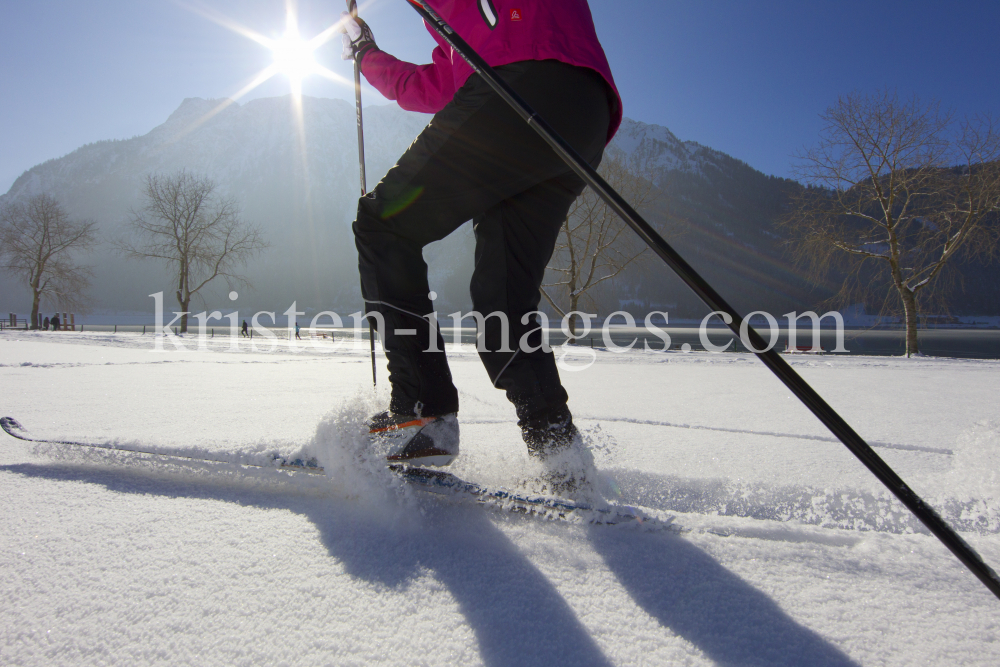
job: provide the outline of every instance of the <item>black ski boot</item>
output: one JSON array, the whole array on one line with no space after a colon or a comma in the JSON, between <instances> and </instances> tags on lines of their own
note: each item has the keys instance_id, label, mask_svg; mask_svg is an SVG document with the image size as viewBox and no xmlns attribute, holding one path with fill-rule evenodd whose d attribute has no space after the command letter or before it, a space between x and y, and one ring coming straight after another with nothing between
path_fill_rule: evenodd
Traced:
<instances>
[{"instance_id":1,"label":"black ski boot","mask_svg":"<svg viewBox=\"0 0 1000 667\"><path fill-rule=\"evenodd\" d=\"M548 413L518 422L530 456L542 464L543 472L540 477L543 493L560 496L575 496L591 494L593 489L587 473L594 467L592 457L583 444L582 439L572 420L572 415L565 405Z\"/></svg>"}]
</instances>

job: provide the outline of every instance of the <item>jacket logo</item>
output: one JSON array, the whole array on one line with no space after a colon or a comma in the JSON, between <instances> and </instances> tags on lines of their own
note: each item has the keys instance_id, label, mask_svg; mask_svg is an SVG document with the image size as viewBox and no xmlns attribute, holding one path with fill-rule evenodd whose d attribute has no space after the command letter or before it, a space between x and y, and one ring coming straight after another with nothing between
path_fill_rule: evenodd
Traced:
<instances>
[{"instance_id":1,"label":"jacket logo","mask_svg":"<svg viewBox=\"0 0 1000 667\"><path fill-rule=\"evenodd\" d=\"M510 21L521 21L522 19L521 13L519 9L510 9Z\"/></svg>"},{"instance_id":2,"label":"jacket logo","mask_svg":"<svg viewBox=\"0 0 1000 667\"><path fill-rule=\"evenodd\" d=\"M477 0L477 5L483 19L491 30L492 30L496 27L498 19L496 10L492 3L492 0Z\"/></svg>"}]
</instances>

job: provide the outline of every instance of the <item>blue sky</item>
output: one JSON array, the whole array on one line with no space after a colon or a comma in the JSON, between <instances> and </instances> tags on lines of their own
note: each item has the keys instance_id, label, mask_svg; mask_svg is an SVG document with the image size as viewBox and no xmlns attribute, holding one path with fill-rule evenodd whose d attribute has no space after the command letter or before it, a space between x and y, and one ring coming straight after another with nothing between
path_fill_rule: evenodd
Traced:
<instances>
[{"instance_id":1,"label":"blue sky","mask_svg":"<svg viewBox=\"0 0 1000 667\"><path fill-rule=\"evenodd\" d=\"M1000 115L1000 50L996 46L1000 1L883 1L590 0L596 23L631 119L666 126L679 137L719 149L769 174L789 176L793 153L816 140L820 112L851 90L873 91L886 86L926 98L937 98L960 115L987 112ZM191 6L208 7L266 36L277 37L285 30L285 0L220 0L186 4L169 0L36 1L0 0L0 192L5 192L17 176L35 164L65 154L88 142L141 135L163 122L185 97L226 98L272 61L268 50L190 10ZM404 59L427 63L433 43L403 0L375 0L362 5L381 48ZM340 1L298 1L300 32L308 38L335 21L343 7ZM306 95L352 99L352 90L317 77L303 82ZM317 61L348 78L351 66L341 61L337 41L317 51ZM287 94L288 80L277 76L243 99ZM387 103L368 87L365 104Z\"/></svg>"}]
</instances>

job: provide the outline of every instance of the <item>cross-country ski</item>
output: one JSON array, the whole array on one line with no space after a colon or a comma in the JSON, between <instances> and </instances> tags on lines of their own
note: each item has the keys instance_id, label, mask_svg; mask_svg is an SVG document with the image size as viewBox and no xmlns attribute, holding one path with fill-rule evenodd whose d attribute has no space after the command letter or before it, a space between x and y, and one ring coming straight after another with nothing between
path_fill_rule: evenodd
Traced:
<instances>
[{"instance_id":1,"label":"cross-country ski","mask_svg":"<svg viewBox=\"0 0 1000 667\"><path fill-rule=\"evenodd\" d=\"M596 524L613 525L625 522L645 523L647 529L667 528L677 530L670 520L657 520L646 516L635 508L600 505L521 490L487 487L463 479L442 470L404 465L390 465L388 469L413 487L429 493L460 499L467 499L501 510ZM0 428L9 435L20 440L42 445L60 445L72 448L105 450L109 452L146 456L168 461L189 461L241 468L276 469L283 472L324 475L325 471L315 458L285 458L277 455L242 457L238 454L227 459L213 457L208 454L196 456L164 449L153 451L142 449L141 445L110 442L89 442L78 440L59 440L36 437L14 418L1 417Z\"/></svg>"}]
</instances>

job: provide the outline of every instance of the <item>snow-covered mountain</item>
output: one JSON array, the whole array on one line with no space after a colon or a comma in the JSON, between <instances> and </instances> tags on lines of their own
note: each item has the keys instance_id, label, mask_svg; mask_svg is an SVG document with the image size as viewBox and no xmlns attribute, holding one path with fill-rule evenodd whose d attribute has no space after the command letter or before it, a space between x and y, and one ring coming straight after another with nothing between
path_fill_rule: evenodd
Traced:
<instances>
[{"instance_id":1,"label":"snow-covered mountain","mask_svg":"<svg viewBox=\"0 0 1000 667\"><path fill-rule=\"evenodd\" d=\"M356 129L353 105L341 100L303 98L301 128L290 96L234 104L223 100L188 99L162 124L143 136L88 144L66 156L37 165L19 177L4 198L20 198L45 191L56 196L74 217L97 219L105 236L113 237L139 201L144 176L184 169L212 177L223 192L239 200L246 218L262 226L273 247L248 272L255 288L251 297L260 308L284 308L294 300L308 308L347 310L359 303L354 246L349 227L355 215L358 186ZM679 181L687 190L735 170L768 178L726 155L693 142L681 142L666 128L626 119L611 148L640 158L650 169L656 185L665 192L675 190ZM115 310L148 309L150 292L170 290L163 268L150 263L129 263L105 250L95 257L94 306ZM405 112L391 105L365 109L366 161L370 187L391 165L427 123L429 116ZM468 276L472 270L471 234L464 230L426 252L432 260L432 283L441 295L440 308L466 305ZM654 281L652 290L639 278L618 284L629 299L651 304L676 301L673 282ZM745 221L716 218L707 222L680 211L690 225L724 228L720 235L741 240ZM21 290L5 283L6 307L18 308ZM657 205L664 213L671 203L662 197ZM677 202L691 202L693 193L687 192ZM720 195L713 192L708 198L718 202Z\"/></svg>"},{"instance_id":2,"label":"snow-covered mountain","mask_svg":"<svg viewBox=\"0 0 1000 667\"><path fill-rule=\"evenodd\" d=\"M694 174L702 174L704 165L726 155L692 141L682 142L668 129L662 126L643 123L625 117L612 143L612 147L637 158L650 168L660 172L679 171Z\"/></svg>"},{"instance_id":3,"label":"snow-covered mountain","mask_svg":"<svg viewBox=\"0 0 1000 667\"><path fill-rule=\"evenodd\" d=\"M148 173L173 171L182 168L211 176L228 192L242 200L249 212L272 204L275 194L299 189L308 196L312 205L324 206L345 196L353 198L358 190L356 130L353 106L341 100L303 97L302 116L304 132L300 133L290 96L253 100L241 105L222 100L186 99L164 123L143 136L88 144L66 156L40 164L20 176L5 196L18 197L44 191L61 193L68 205L80 205L93 198L95 190L122 187L124 198L135 199L133 191ZM371 172L384 172L426 123L429 116L404 112L393 106L369 107L365 112L367 162ZM104 217L107 202L100 206L78 213Z\"/></svg>"},{"instance_id":4,"label":"snow-covered mountain","mask_svg":"<svg viewBox=\"0 0 1000 667\"><path fill-rule=\"evenodd\" d=\"M660 225L669 240L738 310L782 312L812 304L830 294L794 270L773 223L783 214L790 195L803 187L792 180L765 175L747 164L724 153L693 141L680 141L668 128L625 119L609 150L620 151L641 166L656 187L656 199L645 211L651 223ZM677 278L657 265L646 272L634 272L630 280L617 282L617 297L623 308L635 303L641 309L669 307L675 315L700 317L705 307Z\"/></svg>"},{"instance_id":5,"label":"snow-covered mountain","mask_svg":"<svg viewBox=\"0 0 1000 667\"><path fill-rule=\"evenodd\" d=\"M129 208L139 205L143 181L148 173L169 173L182 169L212 177L222 192L239 200L245 218L262 226L272 247L248 273L255 287L253 298L263 307L286 307L294 298L318 309L359 303L353 245L349 226L354 217L359 187L355 108L342 100L303 98L301 132L290 97L255 99L239 106L222 100L186 99L166 121L143 136L86 145L68 155L37 165L19 177L5 197L18 198L41 192L53 193L74 217L97 219L105 236L112 237L127 218ZM97 258L93 293L98 307L117 309L149 309L148 293L164 288L164 273L152 263L130 264L106 251ZM393 106L366 108L365 113L367 166L370 186L385 172L425 125L429 116L404 112Z\"/></svg>"},{"instance_id":6,"label":"snow-covered mountain","mask_svg":"<svg viewBox=\"0 0 1000 667\"><path fill-rule=\"evenodd\" d=\"M301 126L290 96L235 103L219 100L188 99L162 124L143 136L93 143L27 170L0 200L44 192L54 195L73 217L96 219L105 238L113 238L138 204L146 174L184 169L214 178L222 192L239 200L246 218L262 227L272 247L246 271L255 288L240 298L240 309L285 310L294 299L301 308L351 313L361 305L351 227L359 189L354 105L341 100L302 98ZM625 118L610 148L638 160L656 187L653 200L643 211L651 222L662 229L685 258L741 311L764 310L775 313L812 308L831 293L830 286L816 285L793 266L774 223L800 185L793 181L766 175L729 155L691 141L681 141L666 128ZM163 266L125 261L105 247L90 260L96 270L92 294L96 309L150 311L153 291L173 292ZM675 317L701 317L705 308L670 272L653 261L647 269L634 268L597 294L598 310L668 308ZM368 187L373 186L428 122L429 117L388 105L364 110ZM469 307L467 287L473 264L471 229L466 228L425 250L440 312ZM951 299L953 313L992 314L1000 300L1000 281L991 267L958 266L966 287ZM0 275L0 312L27 310L27 290ZM205 305L228 306L226 285L219 283Z\"/></svg>"}]
</instances>

